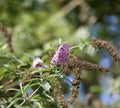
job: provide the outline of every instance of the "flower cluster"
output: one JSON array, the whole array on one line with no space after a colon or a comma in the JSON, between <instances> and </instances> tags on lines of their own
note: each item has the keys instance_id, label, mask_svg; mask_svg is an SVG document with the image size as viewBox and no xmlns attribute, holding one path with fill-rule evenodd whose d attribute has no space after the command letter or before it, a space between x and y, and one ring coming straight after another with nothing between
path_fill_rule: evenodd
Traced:
<instances>
[{"instance_id":1,"label":"flower cluster","mask_svg":"<svg viewBox=\"0 0 120 108\"><path fill-rule=\"evenodd\" d=\"M56 65L62 64L65 60L66 60L69 48L69 44L67 43L62 43L64 44L60 45L53 57L51 61L51 64Z\"/></svg>"},{"instance_id":2,"label":"flower cluster","mask_svg":"<svg viewBox=\"0 0 120 108\"><path fill-rule=\"evenodd\" d=\"M91 63L86 61L82 61L77 58L77 57L73 55L68 52L69 48L69 44L68 43L64 43L60 45L57 50L53 56L51 60L51 64L53 65L57 65L60 66L60 69L62 73L67 75L67 74L71 73L73 78L72 85L70 91L70 93L67 99L68 100L64 100L64 97L62 93L61 88L62 88L58 79L56 77L56 82L58 83L54 84L53 85L50 81L51 88L53 95L54 100L58 103L58 107L59 106L62 108L68 108L69 105L73 104L73 103L75 100L79 92L78 90L79 88L81 77L80 78L81 74L81 71L84 70L90 70L99 71L101 72L108 71L107 69L96 64ZM33 64L32 67L34 68L41 67L45 68L47 66L45 65L44 65L42 60L40 58L36 58L33 60Z\"/></svg>"},{"instance_id":3,"label":"flower cluster","mask_svg":"<svg viewBox=\"0 0 120 108\"><path fill-rule=\"evenodd\" d=\"M43 63L42 65L43 61L39 58L35 58L33 61L32 67L35 68L40 67L44 67Z\"/></svg>"}]
</instances>

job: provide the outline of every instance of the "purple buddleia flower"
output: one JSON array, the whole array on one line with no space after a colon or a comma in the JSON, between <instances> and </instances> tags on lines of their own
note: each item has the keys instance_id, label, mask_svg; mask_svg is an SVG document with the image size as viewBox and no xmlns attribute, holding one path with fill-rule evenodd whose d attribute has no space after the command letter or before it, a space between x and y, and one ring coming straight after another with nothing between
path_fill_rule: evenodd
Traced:
<instances>
[{"instance_id":1,"label":"purple buddleia flower","mask_svg":"<svg viewBox=\"0 0 120 108\"><path fill-rule=\"evenodd\" d=\"M43 67L45 65L41 64L44 62L39 58L35 58L33 61L32 67L35 68L39 67Z\"/></svg>"},{"instance_id":2,"label":"purple buddleia flower","mask_svg":"<svg viewBox=\"0 0 120 108\"><path fill-rule=\"evenodd\" d=\"M64 44L60 45L53 57L51 61L51 64L55 65L63 63L67 57L67 55L69 48L69 44L67 43L62 43Z\"/></svg>"}]
</instances>

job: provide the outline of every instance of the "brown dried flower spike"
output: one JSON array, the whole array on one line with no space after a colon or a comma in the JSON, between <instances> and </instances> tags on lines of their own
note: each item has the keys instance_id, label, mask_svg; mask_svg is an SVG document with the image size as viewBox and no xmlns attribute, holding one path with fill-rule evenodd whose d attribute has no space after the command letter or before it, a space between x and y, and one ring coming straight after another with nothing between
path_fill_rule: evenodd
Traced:
<instances>
[{"instance_id":1,"label":"brown dried flower spike","mask_svg":"<svg viewBox=\"0 0 120 108\"><path fill-rule=\"evenodd\" d=\"M109 43L103 40L99 39L96 39L95 37L93 38L92 39L93 45L96 47L104 49L109 52L113 59L116 63L120 64L120 56L119 56L117 51L115 47Z\"/></svg>"},{"instance_id":2,"label":"brown dried flower spike","mask_svg":"<svg viewBox=\"0 0 120 108\"><path fill-rule=\"evenodd\" d=\"M80 83L81 77L80 79L80 74L79 74L81 70L79 68L75 68L74 70L73 68L72 74L73 78L72 85L70 91L71 89L71 92L67 100L68 105L69 104L72 104L75 100L75 99L77 96L79 91L78 91Z\"/></svg>"},{"instance_id":3,"label":"brown dried flower spike","mask_svg":"<svg viewBox=\"0 0 120 108\"><path fill-rule=\"evenodd\" d=\"M76 59L78 58L73 55L69 54L66 61L61 65L61 72L65 73L63 74L68 74L70 72L75 68L78 68L84 70L90 70L102 72L106 72L109 70L105 68L96 64L91 63L86 61L82 61L78 59Z\"/></svg>"},{"instance_id":4,"label":"brown dried flower spike","mask_svg":"<svg viewBox=\"0 0 120 108\"><path fill-rule=\"evenodd\" d=\"M51 87L53 91L53 97L56 102L57 102L59 107L62 108L67 108L67 105L64 99L64 97L62 93L61 88L62 88L58 79L56 77L56 84L50 83L51 85Z\"/></svg>"}]
</instances>

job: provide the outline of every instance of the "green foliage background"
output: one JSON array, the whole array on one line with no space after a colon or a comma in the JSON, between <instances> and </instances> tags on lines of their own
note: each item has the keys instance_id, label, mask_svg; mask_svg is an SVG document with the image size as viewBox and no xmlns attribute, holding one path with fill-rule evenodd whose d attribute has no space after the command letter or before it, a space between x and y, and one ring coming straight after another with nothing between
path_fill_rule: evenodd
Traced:
<instances>
[{"instance_id":1,"label":"green foliage background","mask_svg":"<svg viewBox=\"0 0 120 108\"><path fill-rule=\"evenodd\" d=\"M64 41L68 42L72 45L80 46L80 49L74 48L73 53L79 58L83 60L87 60L94 63L98 63L101 57L101 53L97 53L93 47L89 45L87 47L83 48L85 44L89 43L89 37L94 36L109 41L114 44L119 51L119 43L118 41L120 37L120 0L100 0L102 1L94 0L0 0L0 24L5 26L8 32L12 34L12 42L13 48L15 52L15 55L10 53L7 48L5 39L2 33L0 33L0 91L0 96L4 89L3 84L9 80L14 80L22 78L23 74L28 71L30 71L26 68L31 66L33 59L37 56L41 57L47 64L49 64L47 51L50 49L56 49L56 44L58 44L58 39L60 38ZM98 85L98 81L100 74L98 73L90 74L92 73L86 73L82 75L83 79L83 83L85 83L86 93L90 91L101 92L101 87L95 85ZM108 30L110 25L104 21L105 16L112 16L112 15L117 17L117 21L116 24L118 28L116 31L112 31ZM120 76L119 70L116 69L113 62L110 68L114 72L111 72L113 79L110 83L120 82L119 74ZM46 101L44 99L48 98L46 94L40 95L42 96L35 95L34 99L42 102ZM22 74L17 73L17 74L13 72L14 67L19 68ZM9 102L15 102L20 98L13 97L9 98ZM50 107L53 108L52 104L47 101L46 108ZM38 79L33 79L34 81L31 83L37 85ZM46 76L50 75L46 73L43 73L43 79L47 78ZM3 107L4 105L0 106L2 108L10 108L7 104ZM37 107L31 104L30 106L26 106L23 108ZM22 90L18 90L18 94L15 95L21 94ZM30 86L24 87L22 89L28 88L33 85L30 84ZM119 88L119 84L112 88ZM26 97L24 93L22 99ZM2 98L0 98L0 102L2 102ZM14 104L15 108L18 104ZM59 73L52 73L56 75ZM34 89L37 89L36 85ZM113 106L113 108L119 108ZM43 91L41 87L41 91Z\"/></svg>"}]
</instances>

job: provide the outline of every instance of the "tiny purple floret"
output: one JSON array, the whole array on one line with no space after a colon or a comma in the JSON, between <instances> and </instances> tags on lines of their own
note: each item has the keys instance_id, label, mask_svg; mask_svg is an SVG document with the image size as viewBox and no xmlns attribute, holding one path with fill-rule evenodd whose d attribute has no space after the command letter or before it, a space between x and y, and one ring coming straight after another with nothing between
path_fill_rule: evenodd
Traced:
<instances>
[{"instance_id":1,"label":"tiny purple floret","mask_svg":"<svg viewBox=\"0 0 120 108\"><path fill-rule=\"evenodd\" d=\"M39 67L43 67L43 63L42 65L43 61L39 58L35 58L33 61L32 67L35 68Z\"/></svg>"},{"instance_id":2,"label":"tiny purple floret","mask_svg":"<svg viewBox=\"0 0 120 108\"><path fill-rule=\"evenodd\" d=\"M67 58L67 54L69 49L69 44L67 43L62 43L64 44L60 45L53 57L51 61L51 64L55 65L62 64L65 60Z\"/></svg>"}]
</instances>

